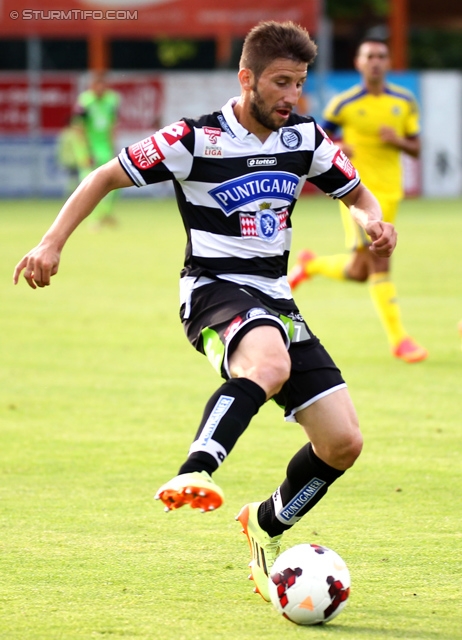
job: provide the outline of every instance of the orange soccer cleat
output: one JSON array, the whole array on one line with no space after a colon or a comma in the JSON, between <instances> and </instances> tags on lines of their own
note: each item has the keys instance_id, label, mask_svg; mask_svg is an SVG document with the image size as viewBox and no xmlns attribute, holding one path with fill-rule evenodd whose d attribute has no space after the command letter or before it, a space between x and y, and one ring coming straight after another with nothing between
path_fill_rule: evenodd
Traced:
<instances>
[{"instance_id":1,"label":"orange soccer cleat","mask_svg":"<svg viewBox=\"0 0 462 640\"><path fill-rule=\"evenodd\" d=\"M288 275L288 281L291 288L293 291L300 284L304 281L309 280L311 276L307 273L306 268L309 262L317 256L314 253L308 250L303 250L298 255L296 264L294 266L290 271Z\"/></svg>"},{"instance_id":2,"label":"orange soccer cleat","mask_svg":"<svg viewBox=\"0 0 462 640\"><path fill-rule=\"evenodd\" d=\"M428 351L423 347L418 344L410 337L405 337L393 350L393 355L407 363L416 363L425 360L428 356Z\"/></svg>"},{"instance_id":3,"label":"orange soccer cleat","mask_svg":"<svg viewBox=\"0 0 462 640\"><path fill-rule=\"evenodd\" d=\"M221 506L224 500L224 494L220 487L214 483L210 475L204 471L181 474L175 477L160 488L155 495L155 500L161 500L165 505L164 510L167 512L177 509L187 504L192 508L200 509L201 512L213 511Z\"/></svg>"}]
</instances>

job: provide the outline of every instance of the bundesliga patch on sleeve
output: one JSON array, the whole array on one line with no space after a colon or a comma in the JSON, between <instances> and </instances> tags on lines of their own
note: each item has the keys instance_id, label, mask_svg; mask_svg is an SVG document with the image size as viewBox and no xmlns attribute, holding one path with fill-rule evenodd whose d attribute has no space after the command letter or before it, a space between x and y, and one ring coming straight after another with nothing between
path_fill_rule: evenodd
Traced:
<instances>
[{"instance_id":1,"label":"bundesliga patch on sleeve","mask_svg":"<svg viewBox=\"0 0 462 640\"><path fill-rule=\"evenodd\" d=\"M342 150L339 149L335 155L332 164L338 168L350 181L356 176L356 171L353 165L349 159Z\"/></svg>"},{"instance_id":2,"label":"bundesliga patch on sleeve","mask_svg":"<svg viewBox=\"0 0 462 640\"><path fill-rule=\"evenodd\" d=\"M139 142L132 145L128 148L128 155L135 166L139 169L148 169L163 161L165 158L163 154L159 148L154 136L151 136Z\"/></svg>"}]
</instances>

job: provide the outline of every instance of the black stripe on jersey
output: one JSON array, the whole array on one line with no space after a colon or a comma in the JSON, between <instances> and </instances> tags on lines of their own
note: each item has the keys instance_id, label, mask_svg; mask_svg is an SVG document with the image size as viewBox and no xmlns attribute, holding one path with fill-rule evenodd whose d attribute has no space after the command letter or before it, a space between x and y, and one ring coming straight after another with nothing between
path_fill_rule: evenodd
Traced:
<instances>
[{"instance_id":1,"label":"black stripe on jersey","mask_svg":"<svg viewBox=\"0 0 462 640\"><path fill-rule=\"evenodd\" d=\"M313 151L309 150L303 150L287 153L281 153L265 154L257 152L240 157L226 158L222 158L218 160L215 158L206 158L195 156L193 164L187 180L205 183L223 183L234 178L238 175L243 176L267 170L265 166L260 165L249 167L247 161L255 157L260 158L267 157L276 158L276 165L273 167L276 172L279 166L280 170L301 177L307 174L311 165L313 157Z\"/></svg>"},{"instance_id":2,"label":"black stripe on jersey","mask_svg":"<svg viewBox=\"0 0 462 640\"><path fill-rule=\"evenodd\" d=\"M167 168L163 162L161 162L151 167L147 170L140 171L147 185L148 184L155 184L161 182L172 180L176 180L174 174Z\"/></svg>"},{"instance_id":3,"label":"black stripe on jersey","mask_svg":"<svg viewBox=\"0 0 462 640\"><path fill-rule=\"evenodd\" d=\"M359 181L353 184L348 189L345 185L345 176L336 166L332 166L328 171L320 175L308 178L308 182L313 184L325 193L333 194L338 190L345 189L341 194L341 198L351 191L359 184Z\"/></svg>"},{"instance_id":4,"label":"black stripe on jersey","mask_svg":"<svg viewBox=\"0 0 462 640\"><path fill-rule=\"evenodd\" d=\"M256 257L249 259L244 259L236 257L230 258L214 258L196 257L189 254L186 259L187 263L182 272L182 276L188 275L189 276L197 277L209 274L218 274L240 274L260 276L275 279L279 278L287 274L287 267L289 254L286 250L283 255L266 258Z\"/></svg>"},{"instance_id":5,"label":"black stripe on jersey","mask_svg":"<svg viewBox=\"0 0 462 640\"><path fill-rule=\"evenodd\" d=\"M119 162L121 166L135 185L139 187L145 185L140 180L140 175L142 180L144 180L146 184L153 184L170 180L175 180L174 174L167 168L163 162L154 165L147 170L141 170L131 163L126 166L126 162L123 158L123 150L118 157ZM128 153L128 146L124 150L129 161L130 161L130 157ZM133 171L133 176L131 172L131 171Z\"/></svg>"},{"instance_id":6,"label":"black stripe on jersey","mask_svg":"<svg viewBox=\"0 0 462 640\"><path fill-rule=\"evenodd\" d=\"M194 127L196 126L195 121L189 118L182 118L181 120L185 122L190 128L190 132L185 135L180 141L181 143L193 157L194 153L195 139L195 134Z\"/></svg>"},{"instance_id":7,"label":"black stripe on jersey","mask_svg":"<svg viewBox=\"0 0 462 640\"><path fill-rule=\"evenodd\" d=\"M295 113L291 113L288 120L287 125L286 123L285 127L295 126L293 125L308 123L312 123L314 122L314 118L310 116L303 116Z\"/></svg>"}]
</instances>

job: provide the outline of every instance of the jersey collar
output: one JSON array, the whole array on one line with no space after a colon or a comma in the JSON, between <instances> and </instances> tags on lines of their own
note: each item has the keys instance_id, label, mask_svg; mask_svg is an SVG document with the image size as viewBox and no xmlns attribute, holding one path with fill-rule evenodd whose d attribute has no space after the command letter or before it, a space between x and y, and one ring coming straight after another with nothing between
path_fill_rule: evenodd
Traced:
<instances>
[{"instance_id":1,"label":"jersey collar","mask_svg":"<svg viewBox=\"0 0 462 640\"><path fill-rule=\"evenodd\" d=\"M222 107L221 111L228 127L234 136L243 141L250 136L254 140L258 140L256 136L255 136L239 123L234 113L233 107L238 101L240 97L233 97ZM263 146L270 140L279 135L282 129L276 132L272 132L266 142L261 146Z\"/></svg>"},{"instance_id":2,"label":"jersey collar","mask_svg":"<svg viewBox=\"0 0 462 640\"><path fill-rule=\"evenodd\" d=\"M243 141L249 133L238 121L234 113L233 107L238 101L240 97L233 97L223 106L221 110L227 124L231 131L238 139Z\"/></svg>"}]
</instances>

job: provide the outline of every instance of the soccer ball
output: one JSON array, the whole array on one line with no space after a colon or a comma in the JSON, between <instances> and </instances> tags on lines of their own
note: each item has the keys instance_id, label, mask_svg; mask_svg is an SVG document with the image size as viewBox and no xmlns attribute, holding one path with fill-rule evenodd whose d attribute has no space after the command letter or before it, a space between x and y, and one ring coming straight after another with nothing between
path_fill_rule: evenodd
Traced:
<instances>
[{"instance_id":1,"label":"soccer ball","mask_svg":"<svg viewBox=\"0 0 462 640\"><path fill-rule=\"evenodd\" d=\"M292 622L301 625L315 625L330 621L340 613L346 605L350 590L350 576L347 566L340 556L331 549L314 544L299 544L283 552L276 560L270 571L269 580L269 592L272 603L276 610Z\"/></svg>"}]
</instances>

